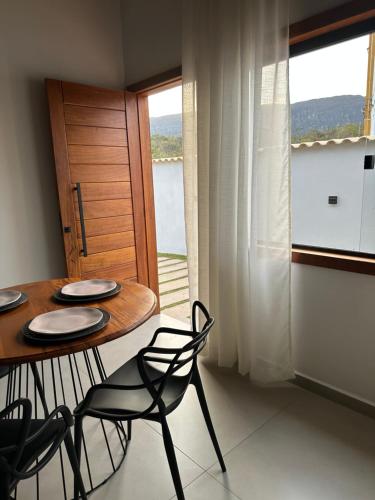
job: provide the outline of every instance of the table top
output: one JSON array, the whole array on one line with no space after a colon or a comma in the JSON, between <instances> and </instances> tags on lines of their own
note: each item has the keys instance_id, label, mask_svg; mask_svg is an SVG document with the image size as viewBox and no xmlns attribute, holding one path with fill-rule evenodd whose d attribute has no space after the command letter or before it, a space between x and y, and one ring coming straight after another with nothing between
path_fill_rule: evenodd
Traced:
<instances>
[{"instance_id":1,"label":"table top","mask_svg":"<svg viewBox=\"0 0 375 500\"><path fill-rule=\"evenodd\" d=\"M28 296L28 301L15 309L0 313L0 364L22 363L47 359L72 353L95 347L125 335L146 321L153 314L157 303L155 294L148 288L135 282L119 282L122 286L122 290L117 295L101 301L77 304L77 306L86 306L99 307L108 311L111 315L111 320L102 330L87 337L68 342L48 345L33 345L26 343L20 330L26 322L43 313L67 307L74 307L74 304L62 304L55 301L52 297L57 290L66 284L81 280L79 279L68 278L17 285L7 288L25 292Z\"/></svg>"}]
</instances>

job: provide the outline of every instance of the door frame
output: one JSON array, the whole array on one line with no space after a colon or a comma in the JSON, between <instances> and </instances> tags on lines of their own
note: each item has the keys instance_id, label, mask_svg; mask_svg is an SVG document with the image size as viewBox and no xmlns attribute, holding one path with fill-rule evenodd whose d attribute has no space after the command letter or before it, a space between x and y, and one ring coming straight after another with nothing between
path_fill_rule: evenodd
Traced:
<instances>
[{"instance_id":1,"label":"door frame","mask_svg":"<svg viewBox=\"0 0 375 500\"><path fill-rule=\"evenodd\" d=\"M150 195L144 198L147 242L153 242L156 244L147 244L149 264L152 261L156 262L156 266L149 266L149 284L150 288L159 290L157 250L155 208L153 181L152 160L149 111L148 102L148 97L153 94L175 87L182 84L181 66L166 72L128 87L127 90L135 93L137 101L138 111L141 159L143 178L143 185ZM160 312L160 305L158 302L158 312Z\"/></svg>"}]
</instances>

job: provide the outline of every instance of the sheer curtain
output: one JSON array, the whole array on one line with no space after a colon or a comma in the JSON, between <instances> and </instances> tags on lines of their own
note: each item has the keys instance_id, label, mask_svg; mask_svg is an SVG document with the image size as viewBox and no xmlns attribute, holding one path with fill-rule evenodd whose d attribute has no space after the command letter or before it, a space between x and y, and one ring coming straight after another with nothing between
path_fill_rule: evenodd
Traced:
<instances>
[{"instance_id":1,"label":"sheer curtain","mask_svg":"<svg viewBox=\"0 0 375 500\"><path fill-rule=\"evenodd\" d=\"M241 374L249 373L252 380L264 383L283 380L292 376L290 325L290 212L289 159L290 153L288 67L288 0L184 0L183 56L183 120L185 208L191 300L198 298L207 303L216 320L216 326L208 348L208 355L221 366L237 366Z\"/></svg>"}]
</instances>

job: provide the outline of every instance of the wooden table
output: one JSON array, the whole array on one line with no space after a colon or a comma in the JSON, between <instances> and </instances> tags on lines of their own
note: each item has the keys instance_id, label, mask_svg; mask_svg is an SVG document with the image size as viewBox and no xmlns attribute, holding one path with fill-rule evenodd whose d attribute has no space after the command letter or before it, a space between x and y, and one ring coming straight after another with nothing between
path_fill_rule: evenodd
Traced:
<instances>
[{"instance_id":1,"label":"wooden table","mask_svg":"<svg viewBox=\"0 0 375 500\"><path fill-rule=\"evenodd\" d=\"M19 307L0 314L0 365L10 365L11 369L8 376L6 392L6 405L21 396L26 396L33 400L35 414L37 418L37 408L41 406L46 414L59 404L65 403L73 409L83 397L86 389L82 380L83 369L88 375L90 385L101 382L107 375L98 347L103 344L127 334L150 318L157 305L156 296L151 290L135 282L120 282L122 289L118 295L101 301L76 304L78 306L84 305L103 308L111 314L111 320L102 330L87 337L73 341L49 345L33 345L26 343L20 331L24 324L39 314L66 307L74 307L75 304L64 304L56 302L53 298L53 294L64 285L80 279L57 279L53 280L17 285L8 288L18 290L27 294L29 300ZM127 438L122 425L116 424L116 436L121 442L123 453L120 460L116 464L111 449L111 443L104 425L102 423L103 446L107 448L113 471L110 475L117 471L126 453ZM86 488L88 492L97 488L107 480L109 476L96 480L89 471L89 483ZM73 384L71 392L75 396L70 405L67 400L67 383ZM34 376L34 392L29 385L29 367ZM61 457L62 477L66 491L64 465ZM86 467L90 471L90 455L86 453ZM80 353L82 363L79 365L78 353ZM36 487L39 495L39 481Z\"/></svg>"},{"instance_id":2,"label":"wooden table","mask_svg":"<svg viewBox=\"0 0 375 500\"><path fill-rule=\"evenodd\" d=\"M62 304L55 301L52 297L57 290L66 284L81 280L77 279L57 279L13 286L7 289L14 289L24 292L28 295L28 301L24 304L17 308L0 314L0 364L16 364L47 359L72 353L95 347L120 337L130 332L143 323L152 315L156 307L156 298L154 293L144 286L134 282L120 282L123 288L118 295L95 303L91 302L79 305L86 305L103 308L111 313L111 319L107 326L99 332L88 337L74 341L48 346L38 346L27 344L19 331L25 323L39 314L58 309L75 306L72 304Z\"/></svg>"}]
</instances>

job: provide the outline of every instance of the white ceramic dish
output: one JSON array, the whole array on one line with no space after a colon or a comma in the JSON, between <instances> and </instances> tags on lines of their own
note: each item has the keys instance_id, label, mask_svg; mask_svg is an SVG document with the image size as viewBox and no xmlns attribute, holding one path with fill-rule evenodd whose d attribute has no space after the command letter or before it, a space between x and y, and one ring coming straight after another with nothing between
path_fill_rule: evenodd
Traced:
<instances>
[{"instance_id":1,"label":"white ceramic dish","mask_svg":"<svg viewBox=\"0 0 375 500\"><path fill-rule=\"evenodd\" d=\"M0 308L6 306L7 306L17 301L21 296L21 292L20 292L16 290L3 290L5 291L0 291Z\"/></svg>"},{"instance_id":2,"label":"white ceramic dish","mask_svg":"<svg viewBox=\"0 0 375 500\"><path fill-rule=\"evenodd\" d=\"M46 335L60 335L74 333L89 328L98 324L103 319L103 314L99 309L91 307L74 307L70 308L66 308L53 311L36 316L29 325L29 330L36 333Z\"/></svg>"},{"instance_id":3,"label":"white ceramic dish","mask_svg":"<svg viewBox=\"0 0 375 500\"><path fill-rule=\"evenodd\" d=\"M111 280L98 279L86 280L73 283L66 285L60 290L63 295L74 297L87 297L94 296L110 292L116 288L117 284L115 281Z\"/></svg>"}]
</instances>

